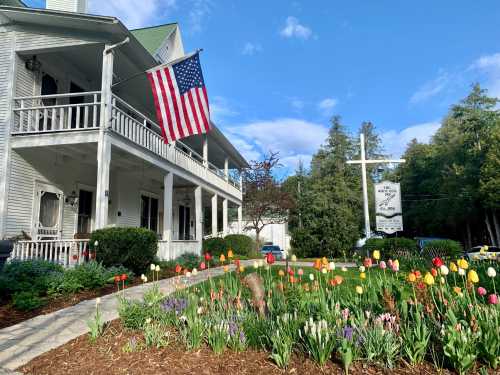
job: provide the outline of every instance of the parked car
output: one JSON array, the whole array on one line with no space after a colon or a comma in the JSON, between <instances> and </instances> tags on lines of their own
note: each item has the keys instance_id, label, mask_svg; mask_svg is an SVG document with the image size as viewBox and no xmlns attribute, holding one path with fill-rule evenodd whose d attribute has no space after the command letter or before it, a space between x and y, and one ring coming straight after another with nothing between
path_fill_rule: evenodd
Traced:
<instances>
[{"instance_id":1,"label":"parked car","mask_svg":"<svg viewBox=\"0 0 500 375\"><path fill-rule=\"evenodd\" d=\"M495 246L488 246L487 249L483 246L476 246L466 251L466 256L471 260L476 260L481 259L479 260L488 259L500 259L500 248ZM483 251L480 250L483 249Z\"/></svg>"},{"instance_id":2,"label":"parked car","mask_svg":"<svg viewBox=\"0 0 500 375\"><path fill-rule=\"evenodd\" d=\"M282 249L279 246L275 245L264 245L261 249L261 254L264 256L268 254L268 253L272 253L274 257L278 260L283 260L284 258L284 253Z\"/></svg>"}]
</instances>

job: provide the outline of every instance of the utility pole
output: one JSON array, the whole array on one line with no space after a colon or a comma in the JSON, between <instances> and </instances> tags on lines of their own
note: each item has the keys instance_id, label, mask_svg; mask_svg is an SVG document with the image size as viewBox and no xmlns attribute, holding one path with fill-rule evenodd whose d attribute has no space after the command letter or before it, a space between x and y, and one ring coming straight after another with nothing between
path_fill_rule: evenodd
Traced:
<instances>
[{"instance_id":1,"label":"utility pole","mask_svg":"<svg viewBox=\"0 0 500 375\"><path fill-rule=\"evenodd\" d=\"M360 142L361 158L358 160L353 160L347 161L347 164L361 164L362 172L362 179L363 201L364 220L365 230L365 236L368 240L371 236L370 222L369 213L369 203L368 198L367 183L366 164L404 163L406 161L403 159L398 159L392 160L388 159L370 160L365 159L365 137L362 132L360 135Z\"/></svg>"}]
</instances>

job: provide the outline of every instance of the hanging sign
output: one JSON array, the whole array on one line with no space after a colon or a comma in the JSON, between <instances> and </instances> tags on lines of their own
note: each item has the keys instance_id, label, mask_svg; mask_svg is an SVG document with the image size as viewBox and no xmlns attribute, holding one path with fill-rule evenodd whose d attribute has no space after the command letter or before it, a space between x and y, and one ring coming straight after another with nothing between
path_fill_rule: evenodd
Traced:
<instances>
[{"instance_id":1,"label":"hanging sign","mask_svg":"<svg viewBox=\"0 0 500 375\"><path fill-rule=\"evenodd\" d=\"M400 184L387 181L383 181L375 185L375 199L376 221L377 231L381 231L389 234L404 230L403 229L402 210L400 188Z\"/></svg>"}]
</instances>

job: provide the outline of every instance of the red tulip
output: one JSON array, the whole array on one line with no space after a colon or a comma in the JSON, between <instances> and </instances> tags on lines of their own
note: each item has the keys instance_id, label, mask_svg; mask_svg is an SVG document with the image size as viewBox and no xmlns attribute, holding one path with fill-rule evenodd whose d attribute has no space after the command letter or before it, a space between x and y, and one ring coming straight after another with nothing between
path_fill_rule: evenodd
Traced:
<instances>
[{"instance_id":1,"label":"red tulip","mask_svg":"<svg viewBox=\"0 0 500 375\"><path fill-rule=\"evenodd\" d=\"M436 269L434 268L432 268L431 271L432 276L435 277L439 274L438 273Z\"/></svg>"},{"instance_id":2,"label":"red tulip","mask_svg":"<svg viewBox=\"0 0 500 375\"><path fill-rule=\"evenodd\" d=\"M208 252L204 254L204 258L206 262L207 260L207 262L211 260L212 259L212 255L211 257L210 252L209 254Z\"/></svg>"},{"instance_id":3,"label":"red tulip","mask_svg":"<svg viewBox=\"0 0 500 375\"><path fill-rule=\"evenodd\" d=\"M420 281L420 282L417 283L417 288L420 289L425 289L425 285L424 283Z\"/></svg>"},{"instance_id":4,"label":"red tulip","mask_svg":"<svg viewBox=\"0 0 500 375\"><path fill-rule=\"evenodd\" d=\"M414 273L417 279L420 279L421 278L421 274L419 270L415 270L417 271L414 271Z\"/></svg>"},{"instance_id":5,"label":"red tulip","mask_svg":"<svg viewBox=\"0 0 500 375\"><path fill-rule=\"evenodd\" d=\"M366 268L371 268L372 266L372 259L370 258L365 258L363 264Z\"/></svg>"},{"instance_id":6,"label":"red tulip","mask_svg":"<svg viewBox=\"0 0 500 375\"><path fill-rule=\"evenodd\" d=\"M128 277L127 274L123 274L120 276L120 280L123 281L127 280Z\"/></svg>"},{"instance_id":7,"label":"red tulip","mask_svg":"<svg viewBox=\"0 0 500 375\"><path fill-rule=\"evenodd\" d=\"M206 265L205 262L201 262L200 265L200 267L199 267L201 270L205 270L206 269Z\"/></svg>"},{"instance_id":8,"label":"red tulip","mask_svg":"<svg viewBox=\"0 0 500 375\"><path fill-rule=\"evenodd\" d=\"M498 299L497 295L493 294L490 294L488 298L488 302L493 305L497 305L498 303Z\"/></svg>"},{"instance_id":9,"label":"red tulip","mask_svg":"<svg viewBox=\"0 0 500 375\"><path fill-rule=\"evenodd\" d=\"M115 277L114 275L114 282L117 283L121 280L121 279L120 275L116 275Z\"/></svg>"},{"instance_id":10,"label":"red tulip","mask_svg":"<svg viewBox=\"0 0 500 375\"><path fill-rule=\"evenodd\" d=\"M78 260L78 255L73 255L72 258L74 260Z\"/></svg>"},{"instance_id":11,"label":"red tulip","mask_svg":"<svg viewBox=\"0 0 500 375\"><path fill-rule=\"evenodd\" d=\"M267 253L266 256L266 262L270 265L271 265L275 262L275 258L272 253Z\"/></svg>"},{"instance_id":12,"label":"red tulip","mask_svg":"<svg viewBox=\"0 0 500 375\"><path fill-rule=\"evenodd\" d=\"M444 266L444 264L443 260L439 257L434 257L432 261L433 265L437 268L441 267L443 264Z\"/></svg>"},{"instance_id":13,"label":"red tulip","mask_svg":"<svg viewBox=\"0 0 500 375\"><path fill-rule=\"evenodd\" d=\"M182 270L182 268L178 263L175 267L175 271L177 274L181 272Z\"/></svg>"},{"instance_id":14,"label":"red tulip","mask_svg":"<svg viewBox=\"0 0 500 375\"><path fill-rule=\"evenodd\" d=\"M241 260L238 259L234 260L234 263L238 269L240 266L240 261Z\"/></svg>"},{"instance_id":15,"label":"red tulip","mask_svg":"<svg viewBox=\"0 0 500 375\"><path fill-rule=\"evenodd\" d=\"M294 276L294 270L293 269L289 267L288 269L288 273L290 276Z\"/></svg>"}]
</instances>

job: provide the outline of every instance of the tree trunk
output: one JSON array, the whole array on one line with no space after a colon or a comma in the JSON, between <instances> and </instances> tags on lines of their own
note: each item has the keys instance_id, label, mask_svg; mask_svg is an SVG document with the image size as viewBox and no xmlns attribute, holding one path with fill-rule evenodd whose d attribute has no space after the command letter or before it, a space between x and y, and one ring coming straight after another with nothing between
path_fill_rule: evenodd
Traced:
<instances>
[{"instance_id":1,"label":"tree trunk","mask_svg":"<svg viewBox=\"0 0 500 375\"><path fill-rule=\"evenodd\" d=\"M472 238L471 233L470 222L467 218L466 223L466 230L467 236L466 240L467 246L466 244L468 250L469 249L472 247Z\"/></svg>"},{"instance_id":2,"label":"tree trunk","mask_svg":"<svg viewBox=\"0 0 500 375\"><path fill-rule=\"evenodd\" d=\"M261 229L256 228L256 250L258 254L260 251L260 233Z\"/></svg>"},{"instance_id":3,"label":"tree trunk","mask_svg":"<svg viewBox=\"0 0 500 375\"><path fill-rule=\"evenodd\" d=\"M497 214L496 210L492 210L493 221L496 235L497 243L496 241L496 246L500 246L500 226L497 218Z\"/></svg>"},{"instance_id":4,"label":"tree trunk","mask_svg":"<svg viewBox=\"0 0 500 375\"><path fill-rule=\"evenodd\" d=\"M490 238L490 244L492 245L496 245L496 242L495 237L493 233L489 217L487 211L485 213L485 222Z\"/></svg>"}]
</instances>

